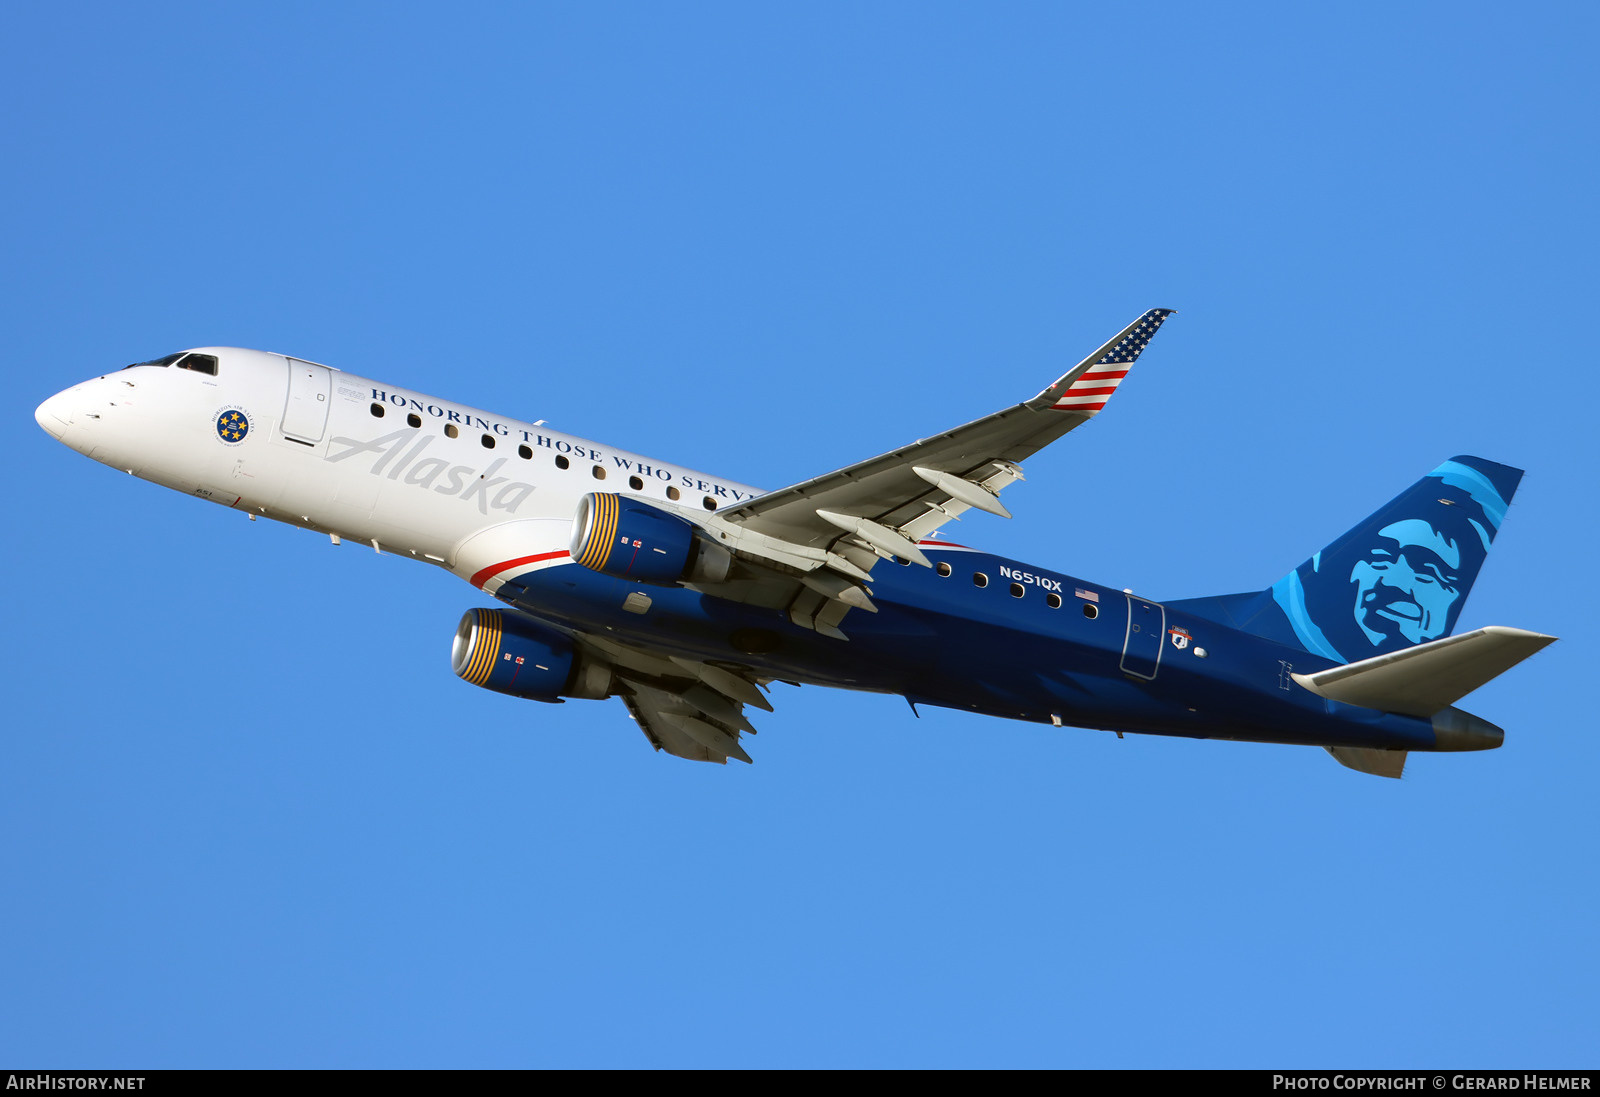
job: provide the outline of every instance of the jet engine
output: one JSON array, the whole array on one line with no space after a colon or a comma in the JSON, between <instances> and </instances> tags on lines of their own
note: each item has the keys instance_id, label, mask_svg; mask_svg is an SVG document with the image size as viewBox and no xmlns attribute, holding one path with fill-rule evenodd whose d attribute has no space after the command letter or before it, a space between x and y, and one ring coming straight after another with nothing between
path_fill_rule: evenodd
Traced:
<instances>
[{"instance_id":1,"label":"jet engine","mask_svg":"<svg viewBox=\"0 0 1600 1097\"><path fill-rule=\"evenodd\" d=\"M707 538L696 525L649 504L613 493L595 492L582 497L574 518L570 554L577 563L600 573L657 585L685 582L716 583L726 578L732 562L731 554Z\"/></svg>"},{"instance_id":2,"label":"jet engine","mask_svg":"<svg viewBox=\"0 0 1600 1097\"><path fill-rule=\"evenodd\" d=\"M492 609L467 610L458 626L452 649L452 668L458 676L474 685L516 697L560 704L561 698L603 699L609 695L612 681L611 668L578 652L568 636L511 613Z\"/></svg>"}]
</instances>

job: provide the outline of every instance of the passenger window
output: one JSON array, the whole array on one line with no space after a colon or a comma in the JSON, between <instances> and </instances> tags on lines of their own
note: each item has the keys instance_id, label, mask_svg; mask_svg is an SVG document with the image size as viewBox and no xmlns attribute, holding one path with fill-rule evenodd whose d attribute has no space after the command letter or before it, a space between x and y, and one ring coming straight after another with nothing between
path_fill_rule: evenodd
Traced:
<instances>
[{"instance_id":1,"label":"passenger window","mask_svg":"<svg viewBox=\"0 0 1600 1097\"><path fill-rule=\"evenodd\" d=\"M484 448L489 449L495 449L496 441L493 435L485 433L481 437L481 443Z\"/></svg>"},{"instance_id":2,"label":"passenger window","mask_svg":"<svg viewBox=\"0 0 1600 1097\"><path fill-rule=\"evenodd\" d=\"M531 460L533 456L532 448L527 445L520 445L518 448L519 457L526 460Z\"/></svg>"},{"instance_id":3,"label":"passenger window","mask_svg":"<svg viewBox=\"0 0 1600 1097\"><path fill-rule=\"evenodd\" d=\"M1098 608L1094 603L1084 602L1082 606L1082 610L1085 617L1092 620L1098 617Z\"/></svg>"},{"instance_id":4,"label":"passenger window","mask_svg":"<svg viewBox=\"0 0 1600 1097\"><path fill-rule=\"evenodd\" d=\"M936 571L939 576L944 577L949 577L952 573L952 567L946 562L939 562L936 566Z\"/></svg>"},{"instance_id":5,"label":"passenger window","mask_svg":"<svg viewBox=\"0 0 1600 1097\"><path fill-rule=\"evenodd\" d=\"M1062 604L1062 600L1060 596L1054 593L1049 593L1046 598L1046 603L1049 608L1054 609L1059 609Z\"/></svg>"},{"instance_id":6,"label":"passenger window","mask_svg":"<svg viewBox=\"0 0 1600 1097\"><path fill-rule=\"evenodd\" d=\"M713 511L717 509L717 504L714 498L710 496L705 496L703 499L703 505L706 510Z\"/></svg>"},{"instance_id":7,"label":"passenger window","mask_svg":"<svg viewBox=\"0 0 1600 1097\"><path fill-rule=\"evenodd\" d=\"M632 489L638 491L642 491L644 486L642 479L635 475L629 477L629 484Z\"/></svg>"},{"instance_id":8,"label":"passenger window","mask_svg":"<svg viewBox=\"0 0 1600 1097\"><path fill-rule=\"evenodd\" d=\"M593 478L597 480L604 480L606 477L606 471L604 467L599 465L593 465L592 470Z\"/></svg>"},{"instance_id":9,"label":"passenger window","mask_svg":"<svg viewBox=\"0 0 1600 1097\"><path fill-rule=\"evenodd\" d=\"M1017 598L1024 598L1025 590L1022 584L1014 582L1010 584L1009 591L1012 597Z\"/></svg>"},{"instance_id":10,"label":"passenger window","mask_svg":"<svg viewBox=\"0 0 1600 1097\"><path fill-rule=\"evenodd\" d=\"M452 423L447 423L444 428L444 432L447 437L453 439L458 437L459 431L456 425Z\"/></svg>"},{"instance_id":11,"label":"passenger window","mask_svg":"<svg viewBox=\"0 0 1600 1097\"><path fill-rule=\"evenodd\" d=\"M569 459L564 456L557 455L554 460L556 467L563 470L568 469L570 465Z\"/></svg>"},{"instance_id":12,"label":"passenger window","mask_svg":"<svg viewBox=\"0 0 1600 1097\"><path fill-rule=\"evenodd\" d=\"M178 367L213 376L217 374L218 359L214 356L201 354L188 354L177 362Z\"/></svg>"},{"instance_id":13,"label":"passenger window","mask_svg":"<svg viewBox=\"0 0 1600 1097\"><path fill-rule=\"evenodd\" d=\"M666 492L668 499L674 501L678 501L681 496L680 490L674 486L668 486Z\"/></svg>"},{"instance_id":14,"label":"passenger window","mask_svg":"<svg viewBox=\"0 0 1600 1097\"><path fill-rule=\"evenodd\" d=\"M415 413L408 413L407 420L408 426L415 428L420 428L422 424L421 417Z\"/></svg>"},{"instance_id":15,"label":"passenger window","mask_svg":"<svg viewBox=\"0 0 1600 1097\"><path fill-rule=\"evenodd\" d=\"M371 414L375 417L382 418L385 414L385 407L379 403L375 402L370 405Z\"/></svg>"},{"instance_id":16,"label":"passenger window","mask_svg":"<svg viewBox=\"0 0 1600 1097\"><path fill-rule=\"evenodd\" d=\"M988 586L988 579L987 575L981 572L975 572L973 575L973 582L975 586L982 588Z\"/></svg>"}]
</instances>

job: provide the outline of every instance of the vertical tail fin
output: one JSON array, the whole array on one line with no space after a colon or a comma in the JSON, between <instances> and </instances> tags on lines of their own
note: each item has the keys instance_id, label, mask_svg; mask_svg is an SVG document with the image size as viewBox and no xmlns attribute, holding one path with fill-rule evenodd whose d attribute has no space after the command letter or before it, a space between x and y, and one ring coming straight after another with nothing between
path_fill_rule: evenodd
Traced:
<instances>
[{"instance_id":1,"label":"vertical tail fin","mask_svg":"<svg viewBox=\"0 0 1600 1097\"><path fill-rule=\"evenodd\" d=\"M1522 471L1475 457L1459 455L1444 462L1390 502L1262 592L1185 600L1172 605L1342 663L1370 658L1450 635L1522 477Z\"/></svg>"}]
</instances>

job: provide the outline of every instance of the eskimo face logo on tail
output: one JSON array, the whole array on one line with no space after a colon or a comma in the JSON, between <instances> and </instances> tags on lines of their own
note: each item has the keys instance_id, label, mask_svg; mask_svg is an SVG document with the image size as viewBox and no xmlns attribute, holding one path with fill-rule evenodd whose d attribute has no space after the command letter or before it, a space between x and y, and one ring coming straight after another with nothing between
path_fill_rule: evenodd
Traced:
<instances>
[{"instance_id":1,"label":"eskimo face logo on tail","mask_svg":"<svg viewBox=\"0 0 1600 1097\"><path fill-rule=\"evenodd\" d=\"M1364 557L1354 564L1349 581L1355 586L1354 620L1374 647L1397 635L1412 644L1441 637L1446 633L1461 592L1460 579L1464 554L1470 556L1472 543L1435 528L1432 522L1413 518L1389 524L1377 531Z\"/></svg>"},{"instance_id":2,"label":"eskimo face logo on tail","mask_svg":"<svg viewBox=\"0 0 1600 1097\"><path fill-rule=\"evenodd\" d=\"M1457 460L1447 461L1383 509L1295 570L1274 588L1274 597L1286 611L1298 637L1311 651L1347 662L1382 654L1449 635L1501 522L1520 473L1484 461L1482 470ZM1508 481L1503 491L1491 476Z\"/></svg>"},{"instance_id":3,"label":"eskimo face logo on tail","mask_svg":"<svg viewBox=\"0 0 1600 1097\"><path fill-rule=\"evenodd\" d=\"M481 472L473 466L453 465L442 457L421 457L436 436L410 427L367 441L343 437L332 437L330 452L324 459L333 464L364 454L376 455L369 473L442 495L475 501L484 516L492 509L514 512L535 490L534 485L493 475L508 462L506 458L497 459ZM331 447L343 447L341 452L333 452Z\"/></svg>"}]
</instances>

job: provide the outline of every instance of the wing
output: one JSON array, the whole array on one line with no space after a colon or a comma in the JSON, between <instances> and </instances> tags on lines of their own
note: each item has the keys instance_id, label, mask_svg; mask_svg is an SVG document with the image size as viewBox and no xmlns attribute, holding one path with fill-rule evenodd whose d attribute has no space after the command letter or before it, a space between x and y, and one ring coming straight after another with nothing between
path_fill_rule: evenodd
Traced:
<instances>
[{"instance_id":1,"label":"wing","mask_svg":"<svg viewBox=\"0 0 1600 1097\"><path fill-rule=\"evenodd\" d=\"M788 606L791 620L843 639L836 625L852 607L870 609L869 572L879 558L897 557L931 567L917 543L948 521L973 508L1009 518L997 493L1023 477L1019 462L1099 414L1172 309L1150 309L1034 398L885 454L718 511L704 523L738 558L797 577L802 588Z\"/></svg>"},{"instance_id":2,"label":"wing","mask_svg":"<svg viewBox=\"0 0 1600 1097\"><path fill-rule=\"evenodd\" d=\"M752 759L739 743L740 730L747 730L711 716L679 694L640 685L625 688L621 695L629 713L654 748L690 760L724 764L731 756L750 764Z\"/></svg>"},{"instance_id":3,"label":"wing","mask_svg":"<svg viewBox=\"0 0 1600 1097\"><path fill-rule=\"evenodd\" d=\"M664 655L591 634L582 634L576 639L612 667L612 691L621 696L629 713L654 748L689 760L725 763L731 756L749 764L752 760L740 743L741 734L757 732L745 715L745 705L773 711L750 669L733 664L723 665Z\"/></svg>"},{"instance_id":4,"label":"wing","mask_svg":"<svg viewBox=\"0 0 1600 1097\"><path fill-rule=\"evenodd\" d=\"M893 557L930 565L916 543L947 521L975 508L1009 518L998 491L1023 477L1018 463L1099 413L1172 309L1150 310L1034 398L937 436L714 513L694 516L725 563L692 585L715 596L787 609L792 622L844 640L838 624L853 607L875 612L867 582L878 559ZM751 667L672 656L592 633L577 633L573 638L610 672L607 693L620 695L630 715L654 748L691 760L725 763L730 757L751 762L740 738L756 731L745 715L745 706L773 710L760 687L770 682Z\"/></svg>"}]
</instances>

